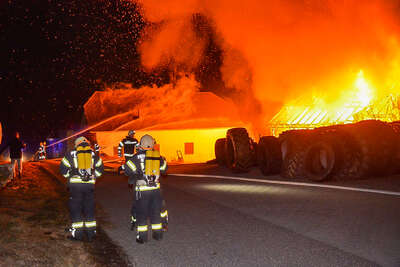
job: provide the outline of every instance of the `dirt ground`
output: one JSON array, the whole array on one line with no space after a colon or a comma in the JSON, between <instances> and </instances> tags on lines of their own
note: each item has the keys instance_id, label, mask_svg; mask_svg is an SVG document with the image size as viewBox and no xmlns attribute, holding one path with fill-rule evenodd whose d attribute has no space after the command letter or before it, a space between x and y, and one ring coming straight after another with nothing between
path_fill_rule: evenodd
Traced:
<instances>
[{"instance_id":1,"label":"dirt ground","mask_svg":"<svg viewBox=\"0 0 400 267\"><path fill-rule=\"evenodd\" d=\"M69 226L69 222L67 206L68 195L65 185L58 181L49 171L45 171L40 166L41 162L24 164L24 173L22 179L14 179L5 187L0 190L0 266L125 266L130 265L121 257L119 249L115 247L102 230L98 229L98 237L93 243L72 241L67 239L65 228Z\"/></svg>"}]
</instances>

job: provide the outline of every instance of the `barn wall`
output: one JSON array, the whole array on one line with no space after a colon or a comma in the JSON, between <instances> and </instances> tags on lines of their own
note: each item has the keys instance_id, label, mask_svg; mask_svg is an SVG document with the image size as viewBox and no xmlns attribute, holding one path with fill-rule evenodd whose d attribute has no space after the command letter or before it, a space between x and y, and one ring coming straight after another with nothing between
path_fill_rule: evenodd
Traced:
<instances>
[{"instance_id":1,"label":"barn wall","mask_svg":"<svg viewBox=\"0 0 400 267\"><path fill-rule=\"evenodd\" d=\"M152 135L160 146L160 153L167 158L167 162L178 162L178 154L182 154L184 164L185 163L198 163L207 161L215 158L214 147L215 142L218 138L222 138L226 136L226 131L230 128L213 128L211 129L196 129L174 130L163 130L141 131L136 131L135 137L139 140L144 134L148 134ZM97 140L102 149L103 152L109 155L114 155L119 142L127 135L127 131L102 131L96 133Z\"/></svg>"}]
</instances>

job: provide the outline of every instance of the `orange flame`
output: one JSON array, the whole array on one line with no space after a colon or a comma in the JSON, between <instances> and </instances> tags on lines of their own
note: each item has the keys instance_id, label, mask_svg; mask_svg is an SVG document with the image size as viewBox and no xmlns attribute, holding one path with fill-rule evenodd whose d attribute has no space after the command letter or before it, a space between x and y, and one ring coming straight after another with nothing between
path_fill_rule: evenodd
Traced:
<instances>
[{"instance_id":1,"label":"orange flame","mask_svg":"<svg viewBox=\"0 0 400 267\"><path fill-rule=\"evenodd\" d=\"M341 96L334 102L328 103L322 98L313 95L312 103L308 103L300 99L284 106L279 113L274 116L269 124L273 135L277 135L285 130L294 129L302 129L339 124L351 123L368 119L379 119L385 121L391 121L400 120L400 94L389 94L383 99L377 97L377 89L370 84L364 77L364 73L361 69L357 75L352 88L345 90Z\"/></svg>"}]
</instances>

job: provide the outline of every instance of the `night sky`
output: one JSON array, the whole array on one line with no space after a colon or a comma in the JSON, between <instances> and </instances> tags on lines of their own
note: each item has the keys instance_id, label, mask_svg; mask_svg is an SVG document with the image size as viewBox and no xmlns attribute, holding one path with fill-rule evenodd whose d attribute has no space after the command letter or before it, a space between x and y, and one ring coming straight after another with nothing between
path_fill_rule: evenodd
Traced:
<instances>
[{"instance_id":1,"label":"night sky","mask_svg":"<svg viewBox=\"0 0 400 267\"><path fill-rule=\"evenodd\" d=\"M1 89L1 121L5 132L9 134L16 130L22 131L22 136L35 142L45 137L57 135L60 130L79 127L82 120L83 105L91 94L96 90L103 88L105 84L116 82L132 82L136 87L155 82L156 76L144 73L141 69L136 47L139 35L144 26L144 21L135 4L123 1L59 1L29 1L1 1L1 40L0 83Z\"/></svg>"},{"instance_id":2,"label":"night sky","mask_svg":"<svg viewBox=\"0 0 400 267\"><path fill-rule=\"evenodd\" d=\"M30 0L12 1L1 1L0 22L1 54L0 67L1 105L1 121L3 125L3 134L9 135L16 130L21 131L23 139L36 143L45 138L59 135L60 130L80 128L83 115L83 105L94 91L104 89L106 85L116 82L130 82L135 87L153 84L161 85L169 81L168 68L159 68L150 73L144 71L140 63L140 57L136 48L147 23L141 14L139 6L133 2L120 0L87 0L83 1L49 0L34 1ZM212 30L204 31L207 21L198 15L193 17L195 26L202 25L200 34L209 35L209 41L204 58L195 74L198 80L206 87L211 83L214 87L222 84L219 71L221 52L213 40Z\"/></svg>"}]
</instances>

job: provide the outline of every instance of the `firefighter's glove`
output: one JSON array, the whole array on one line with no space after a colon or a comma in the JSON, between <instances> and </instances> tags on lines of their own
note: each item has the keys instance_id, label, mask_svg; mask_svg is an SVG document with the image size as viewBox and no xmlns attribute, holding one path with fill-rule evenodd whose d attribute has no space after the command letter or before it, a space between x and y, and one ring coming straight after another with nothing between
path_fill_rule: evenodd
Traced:
<instances>
[{"instance_id":1,"label":"firefighter's glove","mask_svg":"<svg viewBox=\"0 0 400 267\"><path fill-rule=\"evenodd\" d=\"M132 184L128 184L128 188L132 190L134 185Z\"/></svg>"}]
</instances>

